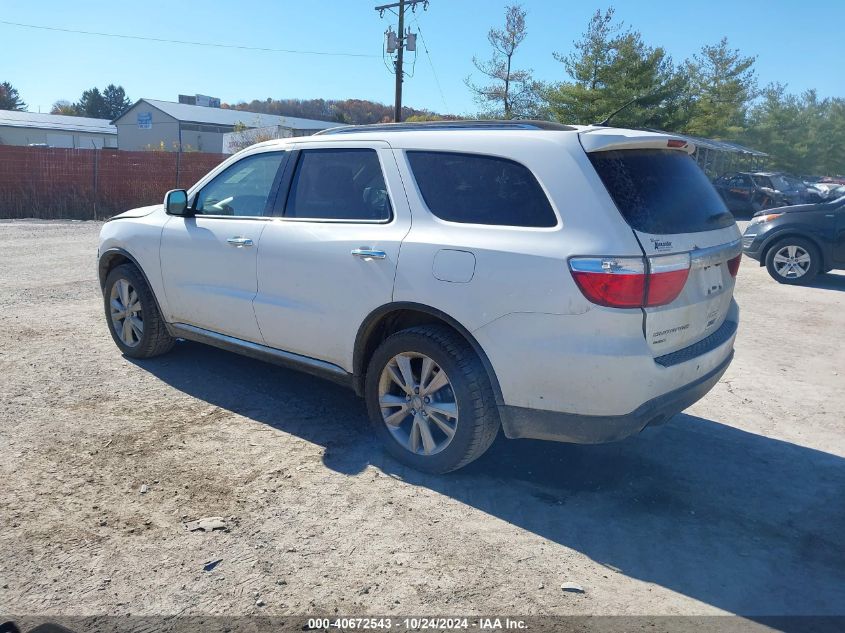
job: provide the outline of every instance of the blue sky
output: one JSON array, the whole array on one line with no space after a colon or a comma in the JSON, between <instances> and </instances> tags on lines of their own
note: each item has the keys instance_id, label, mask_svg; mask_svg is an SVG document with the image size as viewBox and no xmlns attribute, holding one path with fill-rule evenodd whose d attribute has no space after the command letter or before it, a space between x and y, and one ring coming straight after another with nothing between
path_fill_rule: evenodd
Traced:
<instances>
[{"instance_id":1,"label":"blue sky","mask_svg":"<svg viewBox=\"0 0 845 633\"><path fill-rule=\"evenodd\" d=\"M200 47L43 31L0 24L4 53L0 59L0 81L11 81L32 110L47 111L56 99L77 100L84 89L114 83L122 84L131 98L147 97L175 101L179 93L213 95L229 102L259 98L361 98L393 103L393 80L381 58L383 31L396 20L387 13L383 19L372 8L386 0L325 0L321 2L232 0L145 0L141 2L34 1L1 0L0 20L82 30L261 47L353 53L372 57L336 57ZM618 18L640 31L650 45L662 45L678 62L724 36L745 54L758 56L757 71L761 84L780 80L794 93L815 87L822 96L845 96L841 29L845 21L845 3L840 0L805 0L801 2L738 0L711 0L707 2L619 0L613 3ZM487 56L486 30L503 22L505 0L431 0L428 11L413 13L409 24L425 38L437 78L421 46L412 77L405 82L405 104L443 112L470 113L477 109L462 80L472 72L472 55ZM564 79L562 66L552 58L552 51L569 52L594 11L609 5L563 0L524 0L529 34L515 61L519 68L533 68L536 78L548 81Z\"/></svg>"}]
</instances>

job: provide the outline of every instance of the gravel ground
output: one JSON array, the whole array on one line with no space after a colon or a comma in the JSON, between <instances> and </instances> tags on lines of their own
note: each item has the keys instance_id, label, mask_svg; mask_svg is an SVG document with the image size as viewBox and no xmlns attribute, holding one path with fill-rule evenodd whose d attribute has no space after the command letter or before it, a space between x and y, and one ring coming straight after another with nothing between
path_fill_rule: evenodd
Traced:
<instances>
[{"instance_id":1,"label":"gravel ground","mask_svg":"<svg viewBox=\"0 0 845 633\"><path fill-rule=\"evenodd\" d=\"M144 614L624 614L845 614L845 345L845 274L826 274L811 288L779 286L751 260L744 260L736 292L743 316L733 365L711 394L665 426L617 444L592 447L499 439L487 455L461 472L439 477L422 475L392 462L369 433L363 403L349 391L318 379L191 343L181 343L167 356L140 363L121 357L106 331L95 273L97 223L20 221L0 225L0 612L43 615ZM187 531L186 521L221 516L228 531ZM568 581L584 587L584 594L562 591Z\"/></svg>"}]
</instances>

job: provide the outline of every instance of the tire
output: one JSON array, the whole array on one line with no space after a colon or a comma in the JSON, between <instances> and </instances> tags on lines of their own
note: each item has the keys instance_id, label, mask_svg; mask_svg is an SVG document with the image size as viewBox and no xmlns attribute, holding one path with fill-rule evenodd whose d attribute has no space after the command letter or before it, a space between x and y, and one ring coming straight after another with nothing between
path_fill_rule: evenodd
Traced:
<instances>
[{"instance_id":1,"label":"tire","mask_svg":"<svg viewBox=\"0 0 845 633\"><path fill-rule=\"evenodd\" d=\"M767 252L765 262L769 274L780 283L792 285L801 285L809 283L819 274L821 267L821 259L818 249L813 243L806 239L798 237L788 237L779 241L770 247Z\"/></svg>"},{"instance_id":2,"label":"tire","mask_svg":"<svg viewBox=\"0 0 845 633\"><path fill-rule=\"evenodd\" d=\"M124 355L134 358L151 358L168 352L174 345L175 339L169 335L151 290L139 270L133 264L122 264L109 271L104 288L104 310L109 331L115 343ZM121 320L120 315L127 315L127 310L119 311L128 296L130 309L137 308ZM129 318L133 319L125 330L121 325Z\"/></svg>"},{"instance_id":3,"label":"tire","mask_svg":"<svg viewBox=\"0 0 845 633\"><path fill-rule=\"evenodd\" d=\"M494 395L487 372L476 353L464 338L446 326L430 325L410 328L391 335L376 350L370 360L365 381L365 395L369 417L378 435L391 455L402 463L424 472L440 474L459 469L481 456L492 444L499 430L500 423ZM411 383L422 387L419 395L406 389L405 369L409 369L414 377ZM427 379L423 375L428 360L432 363ZM455 411L454 420L442 411ZM403 369L400 357L408 359L407 365ZM428 428L428 445L423 429ZM427 393L425 387L438 388ZM444 427L453 431L450 438ZM393 424L389 425L386 418L393 418ZM392 402L383 408L382 402ZM430 442L438 445L433 450ZM445 386L436 386L445 381ZM414 451L414 437L417 445Z\"/></svg>"}]
</instances>

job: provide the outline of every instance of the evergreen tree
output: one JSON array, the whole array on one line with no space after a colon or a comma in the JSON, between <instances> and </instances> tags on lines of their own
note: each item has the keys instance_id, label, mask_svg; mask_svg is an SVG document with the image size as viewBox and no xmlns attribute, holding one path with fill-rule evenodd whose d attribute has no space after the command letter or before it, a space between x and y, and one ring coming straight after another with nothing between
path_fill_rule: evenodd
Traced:
<instances>
[{"instance_id":1,"label":"evergreen tree","mask_svg":"<svg viewBox=\"0 0 845 633\"><path fill-rule=\"evenodd\" d=\"M748 120L748 128L742 137L744 142L769 154L772 167L801 175L836 175L845 173L845 100L840 98L819 100L815 91L811 90L799 96L788 94L781 84L772 84L763 91L761 100L750 109Z\"/></svg>"},{"instance_id":2,"label":"evergreen tree","mask_svg":"<svg viewBox=\"0 0 845 633\"><path fill-rule=\"evenodd\" d=\"M649 127L674 130L683 126L685 120L687 75L676 70L673 61L661 47L654 48L645 44L640 33L615 23L613 9L609 8L604 13L597 11L593 16L583 37L574 43L575 50L566 56L555 52L555 58L562 63L569 80L547 87L544 93L551 114L561 122L583 124L597 123L632 99L637 100L613 118L614 126Z\"/></svg>"},{"instance_id":3,"label":"evergreen tree","mask_svg":"<svg viewBox=\"0 0 845 633\"><path fill-rule=\"evenodd\" d=\"M692 135L727 139L736 138L743 133L748 105L758 94L753 66L756 58L743 56L738 49L729 49L727 38L723 38L717 45L703 47L700 54L687 62L687 69L690 79L691 105L690 117L684 130Z\"/></svg>"},{"instance_id":4,"label":"evergreen tree","mask_svg":"<svg viewBox=\"0 0 845 633\"><path fill-rule=\"evenodd\" d=\"M106 118L113 120L120 116L126 110L132 105L132 102L128 99L122 86L116 86L110 83L103 91L102 95L105 103L105 110L107 114Z\"/></svg>"},{"instance_id":5,"label":"evergreen tree","mask_svg":"<svg viewBox=\"0 0 845 633\"><path fill-rule=\"evenodd\" d=\"M79 101L72 106L79 116L113 120L119 116L131 105L131 101L127 98L123 87L110 84L101 92L97 87L84 91Z\"/></svg>"},{"instance_id":6,"label":"evergreen tree","mask_svg":"<svg viewBox=\"0 0 845 633\"><path fill-rule=\"evenodd\" d=\"M103 119L107 118L106 109L107 108L105 100L97 87L84 91L79 101L73 105L80 116Z\"/></svg>"},{"instance_id":7,"label":"evergreen tree","mask_svg":"<svg viewBox=\"0 0 845 633\"><path fill-rule=\"evenodd\" d=\"M6 110L25 111L27 108L27 104L21 99L17 89L16 89L8 82L2 82L0 85L0 110Z\"/></svg>"},{"instance_id":8,"label":"evergreen tree","mask_svg":"<svg viewBox=\"0 0 845 633\"><path fill-rule=\"evenodd\" d=\"M785 87L780 84L772 84L763 91L761 101L750 111L748 119L749 127L743 138L749 145L768 153L777 161L779 167L789 171L802 171L806 148L802 147L806 142L806 133L801 126L802 105L797 97L785 94Z\"/></svg>"}]
</instances>

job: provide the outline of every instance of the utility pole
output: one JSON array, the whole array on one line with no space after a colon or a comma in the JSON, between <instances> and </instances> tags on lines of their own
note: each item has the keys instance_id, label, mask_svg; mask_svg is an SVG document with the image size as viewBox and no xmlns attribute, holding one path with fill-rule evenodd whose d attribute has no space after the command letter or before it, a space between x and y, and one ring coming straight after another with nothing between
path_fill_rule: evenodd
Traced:
<instances>
[{"instance_id":1,"label":"utility pole","mask_svg":"<svg viewBox=\"0 0 845 633\"><path fill-rule=\"evenodd\" d=\"M404 41L404 0L400 0L398 10L398 23L399 45L397 56L395 80L394 122L398 123L401 122L402 91L403 85L403 63Z\"/></svg>"},{"instance_id":2,"label":"utility pole","mask_svg":"<svg viewBox=\"0 0 845 633\"><path fill-rule=\"evenodd\" d=\"M402 94L404 74L403 70L404 50L409 39L405 31L404 19L406 5L415 11L418 4L422 4L425 11L428 6L430 0L400 0L391 4L374 7L383 17L385 10L398 9L398 27L396 35L396 50L397 56L395 62L395 89L394 122L401 122ZM415 50L415 36L413 36L414 49L409 47L409 50ZM387 52L392 53L390 45Z\"/></svg>"}]
</instances>

